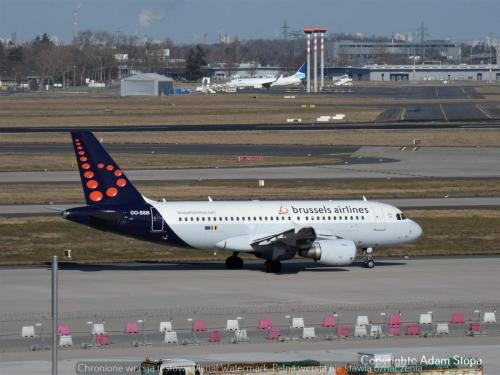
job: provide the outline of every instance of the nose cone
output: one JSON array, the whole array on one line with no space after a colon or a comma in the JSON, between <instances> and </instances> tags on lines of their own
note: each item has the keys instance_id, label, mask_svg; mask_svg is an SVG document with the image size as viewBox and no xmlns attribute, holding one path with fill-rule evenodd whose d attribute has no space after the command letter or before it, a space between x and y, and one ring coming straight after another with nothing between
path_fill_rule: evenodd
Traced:
<instances>
[{"instance_id":1,"label":"nose cone","mask_svg":"<svg viewBox=\"0 0 500 375\"><path fill-rule=\"evenodd\" d=\"M411 221L410 226L410 237L414 240L418 239L422 234L423 232L422 227L421 229L420 225L413 221Z\"/></svg>"}]
</instances>

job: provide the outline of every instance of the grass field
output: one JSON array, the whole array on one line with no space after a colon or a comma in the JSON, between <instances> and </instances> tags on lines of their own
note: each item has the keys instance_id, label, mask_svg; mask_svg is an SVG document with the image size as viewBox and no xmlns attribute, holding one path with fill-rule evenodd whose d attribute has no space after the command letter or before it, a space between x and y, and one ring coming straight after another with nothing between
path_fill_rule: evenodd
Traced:
<instances>
[{"instance_id":1,"label":"grass field","mask_svg":"<svg viewBox=\"0 0 500 375\"><path fill-rule=\"evenodd\" d=\"M255 94L219 95L213 96L199 95L163 97L130 97L83 95L11 97L2 98L2 105L0 109L0 126L13 126L17 127L32 126L85 126L141 124L147 125L166 124L226 124L249 123L282 123L291 117L300 117L306 122L311 122L320 115L341 112L347 114L347 121L354 122L374 121L383 110L369 104L362 108L349 106L359 104L352 100L340 100L325 96L311 97L299 97L295 99L284 99L281 95ZM300 104L315 104L316 108L302 108Z\"/></svg>"},{"instance_id":2,"label":"grass field","mask_svg":"<svg viewBox=\"0 0 500 375\"><path fill-rule=\"evenodd\" d=\"M358 180L348 181L326 180L267 180L264 187L258 187L258 181L237 180L233 181L198 181L176 182L140 182L134 183L141 193L153 199L182 200L205 200L210 194L215 200L282 199L342 199L353 198L358 199L365 195L368 199L383 198L396 198L417 197L424 198L448 196L453 197L491 197L500 196L500 179L469 179L459 180L438 179L424 180L400 179L397 184L383 180ZM0 204L71 203L84 202L80 182L53 185L48 183L26 184L2 184L0 191Z\"/></svg>"},{"instance_id":3,"label":"grass field","mask_svg":"<svg viewBox=\"0 0 500 375\"><path fill-rule=\"evenodd\" d=\"M59 217L32 217L10 218L0 217L0 264L29 264L49 261L50 255L56 254L63 258L64 249L72 249L73 262L96 262L157 261L208 259L224 259L228 253L217 251L216 255L211 251L187 250L153 244L127 238L110 233L101 232L66 221ZM378 250L375 255L390 255L394 256L407 255L461 255L484 254L500 254L500 210L417 210L407 212L410 217L423 226L424 234L416 243L398 247Z\"/></svg>"},{"instance_id":4,"label":"grass field","mask_svg":"<svg viewBox=\"0 0 500 375\"><path fill-rule=\"evenodd\" d=\"M254 94L197 95L156 97L122 97L98 94L70 94L38 95L3 97L0 109L0 126L24 127L29 126L85 126L141 124L147 125L168 124L230 124L253 123L283 123L288 118L302 118L304 122L311 122L320 115L327 115L340 112L346 114L346 122L369 122L374 121L386 105L447 104L499 102L499 95L493 95L480 99L463 98L451 99L434 98L417 100L413 99L382 97L374 97L370 98L355 96L342 97L333 95L307 95L297 94L295 99L285 99L283 95L274 95L265 93ZM303 108L303 104L315 106Z\"/></svg>"}]
</instances>

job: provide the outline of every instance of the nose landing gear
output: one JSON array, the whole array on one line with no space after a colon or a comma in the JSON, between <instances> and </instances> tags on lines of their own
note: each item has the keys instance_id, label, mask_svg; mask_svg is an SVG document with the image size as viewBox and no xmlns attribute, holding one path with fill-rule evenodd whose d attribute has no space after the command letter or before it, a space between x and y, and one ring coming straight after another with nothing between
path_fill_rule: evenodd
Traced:
<instances>
[{"instance_id":1,"label":"nose landing gear","mask_svg":"<svg viewBox=\"0 0 500 375\"><path fill-rule=\"evenodd\" d=\"M374 262L372 254L373 250L372 248L363 248L363 253L364 267L367 268L371 269L375 267L375 262Z\"/></svg>"}]
</instances>

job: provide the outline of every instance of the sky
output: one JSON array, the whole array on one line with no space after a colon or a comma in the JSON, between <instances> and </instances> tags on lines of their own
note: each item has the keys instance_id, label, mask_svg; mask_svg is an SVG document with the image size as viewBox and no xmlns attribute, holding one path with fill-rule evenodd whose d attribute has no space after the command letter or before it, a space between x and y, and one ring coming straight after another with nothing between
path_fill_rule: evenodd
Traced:
<instances>
[{"instance_id":1,"label":"sky","mask_svg":"<svg viewBox=\"0 0 500 375\"><path fill-rule=\"evenodd\" d=\"M390 37L394 33L415 33L422 20L425 24L429 39L476 40L490 36L500 40L500 0L0 0L0 37L9 38L16 31L21 41L31 40L36 35L46 32L64 42L70 42L73 34L73 14L78 8L79 30L104 30L114 33L122 33L142 38L146 35L159 41L167 37L178 43L192 43L205 41L215 42L219 34L237 35L242 39L279 37L285 18L289 26L300 29L306 26L324 26L331 32L360 33Z\"/></svg>"}]
</instances>

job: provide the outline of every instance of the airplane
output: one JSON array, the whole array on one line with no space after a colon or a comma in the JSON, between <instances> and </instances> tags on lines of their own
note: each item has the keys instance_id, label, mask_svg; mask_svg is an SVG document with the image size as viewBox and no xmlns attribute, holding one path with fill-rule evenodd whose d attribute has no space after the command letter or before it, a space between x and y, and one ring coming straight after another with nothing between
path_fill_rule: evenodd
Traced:
<instances>
[{"instance_id":1,"label":"airplane","mask_svg":"<svg viewBox=\"0 0 500 375\"><path fill-rule=\"evenodd\" d=\"M242 253L252 254L265 261L265 272L277 273L281 272L281 262L298 256L311 259L327 266L342 266L351 264L354 260L358 249L362 249L365 268L373 268L375 264L372 254L374 248L381 246L399 245L416 240L422 233L422 228L397 208L387 204L364 200L288 201L215 201L210 198L206 201L156 201L141 195L121 169L91 132L80 131L71 133L86 205L63 210L62 218L93 228L157 243L200 249L223 249L233 252L225 261L227 269L243 269L243 260L238 255Z\"/></svg>"},{"instance_id":2,"label":"airplane","mask_svg":"<svg viewBox=\"0 0 500 375\"><path fill-rule=\"evenodd\" d=\"M342 76L334 78L333 80L333 84L336 86L351 86L353 85L353 81L347 74Z\"/></svg>"},{"instance_id":3,"label":"airplane","mask_svg":"<svg viewBox=\"0 0 500 375\"><path fill-rule=\"evenodd\" d=\"M241 78L237 77L226 83L226 86L230 87L241 88L254 88L258 89L265 88L269 88L272 83L276 81L276 77L269 75L270 76L259 77L245 78Z\"/></svg>"},{"instance_id":4,"label":"airplane","mask_svg":"<svg viewBox=\"0 0 500 375\"><path fill-rule=\"evenodd\" d=\"M306 76L307 64L308 63L303 63L299 68L295 74L285 77L284 78L282 74L275 82L271 83L271 87L282 86L286 86L297 85L302 84L302 83Z\"/></svg>"}]
</instances>

